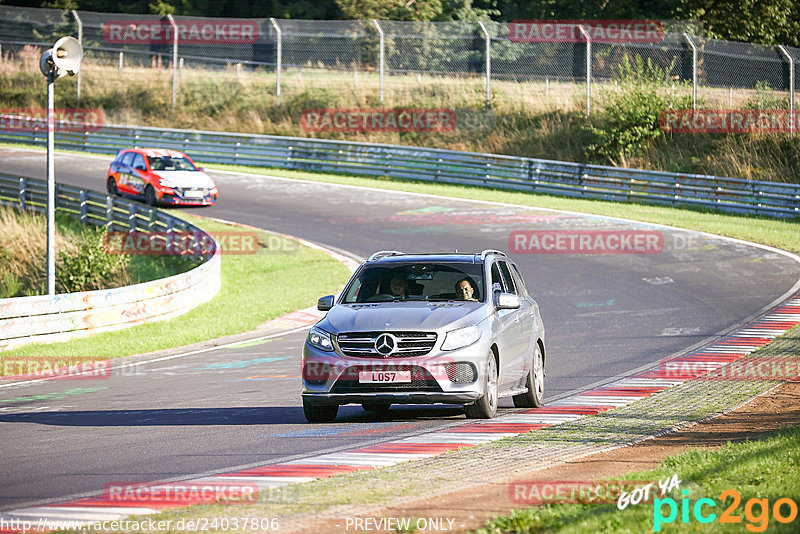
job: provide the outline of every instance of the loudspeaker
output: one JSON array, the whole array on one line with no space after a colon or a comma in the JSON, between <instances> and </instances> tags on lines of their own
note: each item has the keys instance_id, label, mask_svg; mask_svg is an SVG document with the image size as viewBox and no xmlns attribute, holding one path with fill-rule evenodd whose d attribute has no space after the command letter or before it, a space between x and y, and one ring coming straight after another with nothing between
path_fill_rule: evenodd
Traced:
<instances>
[{"instance_id":1,"label":"loudspeaker","mask_svg":"<svg viewBox=\"0 0 800 534\"><path fill-rule=\"evenodd\" d=\"M59 76L62 76L61 71L64 71L66 74L73 75L79 71L82 58L82 48L80 43L74 38L70 36L66 36L59 39L55 44L52 50L52 59L57 69L59 69Z\"/></svg>"},{"instance_id":2,"label":"loudspeaker","mask_svg":"<svg viewBox=\"0 0 800 534\"><path fill-rule=\"evenodd\" d=\"M66 36L59 39L51 50L45 51L40 60L40 69L45 76L49 76L51 72L55 71L57 77L62 77L68 74L73 75L79 71L82 58L82 48L80 43L74 38L70 36Z\"/></svg>"}]
</instances>

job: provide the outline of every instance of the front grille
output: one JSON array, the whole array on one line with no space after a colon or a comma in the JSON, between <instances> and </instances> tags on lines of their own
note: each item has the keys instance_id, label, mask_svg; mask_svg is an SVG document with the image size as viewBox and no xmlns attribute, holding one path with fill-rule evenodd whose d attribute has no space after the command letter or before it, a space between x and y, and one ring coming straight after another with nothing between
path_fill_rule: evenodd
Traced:
<instances>
[{"instance_id":1,"label":"front grille","mask_svg":"<svg viewBox=\"0 0 800 534\"><path fill-rule=\"evenodd\" d=\"M420 366L400 365L398 366L390 366L391 370L400 371L411 371L411 382L403 383L372 383L360 384L359 379L359 372L375 370L375 366L353 366L348 368L337 380L331 388L331 393L369 393L415 391L434 392L442 392L441 388L430 372Z\"/></svg>"},{"instance_id":2,"label":"front grille","mask_svg":"<svg viewBox=\"0 0 800 534\"><path fill-rule=\"evenodd\" d=\"M373 358L393 358L416 357L427 355L435 345L437 338L436 333L426 332L351 332L339 334L336 338L339 350L345 355L350 357ZM390 334L394 339L396 343L395 349L387 355L383 355L376 350L376 341L382 334Z\"/></svg>"},{"instance_id":3,"label":"front grille","mask_svg":"<svg viewBox=\"0 0 800 534\"><path fill-rule=\"evenodd\" d=\"M445 365L446 372L449 380L454 383L463 384L473 383L477 377L477 372L473 364L466 362L450 362Z\"/></svg>"}]
</instances>

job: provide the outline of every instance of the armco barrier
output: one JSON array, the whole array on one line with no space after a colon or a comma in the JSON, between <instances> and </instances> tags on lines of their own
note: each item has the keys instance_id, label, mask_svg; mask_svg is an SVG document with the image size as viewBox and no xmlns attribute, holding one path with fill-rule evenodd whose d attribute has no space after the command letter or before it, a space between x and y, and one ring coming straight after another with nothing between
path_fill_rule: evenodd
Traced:
<instances>
[{"instance_id":1,"label":"armco barrier","mask_svg":"<svg viewBox=\"0 0 800 534\"><path fill-rule=\"evenodd\" d=\"M233 164L398 178L473 185L594 199L655 203L676 206L693 206L726 211L778 217L800 217L800 185L700 175L630 169L509 156L405 146L246 134L124 126L92 126L91 130L79 131L81 126L71 123L69 130L56 133L56 144L59 148L111 154L122 148L151 146L181 150L204 162ZM46 145L46 132L34 128L29 130L0 130L0 142Z\"/></svg>"},{"instance_id":2,"label":"armco barrier","mask_svg":"<svg viewBox=\"0 0 800 534\"><path fill-rule=\"evenodd\" d=\"M212 298L220 290L220 258L218 254L190 257L199 259L200 265L186 272L162 279L114 289L61 294L0 299L0 351L35 342L62 341L82 335L121 328L148 321L168 318L183 313ZM56 206L59 211L69 213L86 223L104 226L110 231L128 231L157 232L154 236L160 238L171 230L178 232L200 232L203 236L207 235L194 225L168 214L132 202L58 183L56 193ZM0 174L0 203L43 212L46 206L46 182Z\"/></svg>"}]
</instances>

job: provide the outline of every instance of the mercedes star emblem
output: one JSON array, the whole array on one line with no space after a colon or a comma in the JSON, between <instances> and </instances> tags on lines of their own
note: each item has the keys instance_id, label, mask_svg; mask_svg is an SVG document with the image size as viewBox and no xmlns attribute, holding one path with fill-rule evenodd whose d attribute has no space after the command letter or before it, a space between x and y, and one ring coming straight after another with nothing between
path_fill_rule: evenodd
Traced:
<instances>
[{"instance_id":1,"label":"mercedes star emblem","mask_svg":"<svg viewBox=\"0 0 800 534\"><path fill-rule=\"evenodd\" d=\"M386 356L390 354L395 350L396 344L394 337L389 334L382 334L376 339L375 344L375 349L380 355Z\"/></svg>"}]
</instances>

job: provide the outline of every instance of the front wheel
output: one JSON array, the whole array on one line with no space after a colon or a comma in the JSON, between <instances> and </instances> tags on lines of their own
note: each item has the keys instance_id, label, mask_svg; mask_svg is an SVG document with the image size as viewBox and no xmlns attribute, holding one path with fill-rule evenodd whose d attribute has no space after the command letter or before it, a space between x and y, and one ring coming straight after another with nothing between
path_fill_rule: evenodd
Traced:
<instances>
[{"instance_id":1,"label":"front wheel","mask_svg":"<svg viewBox=\"0 0 800 534\"><path fill-rule=\"evenodd\" d=\"M147 205L151 206L155 206L157 202L156 194L154 188L150 185L148 185L145 191L145 201Z\"/></svg>"},{"instance_id":2,"label":"front wheel","mask_svg":"<svg viewBox=\"0 0 800 534\"><path fill-rule=\"evenodd\" d=\"M338 411L338 405L324 405L320 406L311 404L307 399L303 399L303 409L306 420L311 423L326 423L335 421Z\"/></svg>"},{"instance_id":3,"label":"front wheel","mask_svg":"<svg viewBox=\"0 0 800 534\"><path fill-rule=\"evenodd\" d=\"M522 394L513 396L513 402L515 407L540 407L543 403L544 375L544 360L540 344L536 343L530 368L527 374L525 386L528 391Z\"/></svg>"},{"instance_id":4,"label":"front wheel","mask_svg":"<svg viewBox=\"0 0 800 534\"><path fill-rule=\"evenodd\" d=\"M486 371L484 379L484 394L477 400L473 404L465 406L465 413L468 418L477 419L491 419L496 415L498 404L498 373L497 362L493 353L490 351L486 364Z\"/></svg>"}]
</instances>

